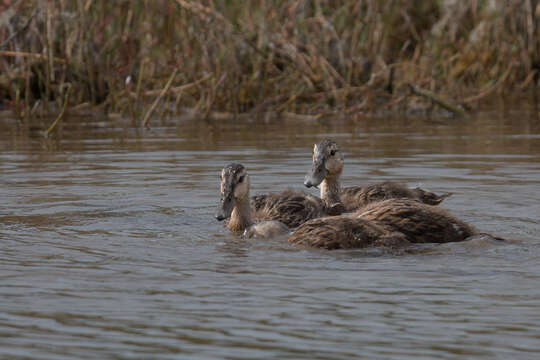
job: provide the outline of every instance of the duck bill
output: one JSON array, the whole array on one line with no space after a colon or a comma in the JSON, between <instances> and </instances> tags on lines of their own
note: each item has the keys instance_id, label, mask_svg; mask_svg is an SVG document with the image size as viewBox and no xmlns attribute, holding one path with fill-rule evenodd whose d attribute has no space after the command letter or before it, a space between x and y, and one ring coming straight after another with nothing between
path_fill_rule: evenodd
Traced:
<instances>
[{"instance_id":1,"label":"duck bill","mask_svg":"<svg viewBox=\"0 0 540 360\"><path fill-rule=\"evenodd\" d=\"M328 171L325 166L324 160L318 160L318 159L313 162L313 164L311 172L307 174L304 181L304 185L309 188L312 187L317 187L324 180L328 173Z\"/></svg>"},{"instance_id":2,"label":"duck bill","mask_svg":"<svg viewBox=\"0 0 540 360\"><path fill-rule=\"evenodd\" d=\"M221 199L215 216L218 221L221 221L226 219L230 217L234 207L234 203L232 197L233 196L228 196Z\"/></svg>"}]
</instances>

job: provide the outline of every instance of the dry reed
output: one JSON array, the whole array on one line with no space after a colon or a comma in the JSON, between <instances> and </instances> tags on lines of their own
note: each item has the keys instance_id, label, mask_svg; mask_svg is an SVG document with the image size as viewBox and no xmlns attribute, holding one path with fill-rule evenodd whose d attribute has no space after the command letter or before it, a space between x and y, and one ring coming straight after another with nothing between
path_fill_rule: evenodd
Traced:
<instances>
[{"instance_id":1,"label":"dry reed","mask_svg":"<svg viewBox=\"0 0 540 360\"><path fill-rule=\"evenodd\" d=\"M314 117L426 109L436 100L472 109L496 95L512 94L536 88L540 66L539 22L540 4L537 0L442 1L404 0L326 0L308 1L286 0L247 2L220 0L189 1L185 0L122 1L90 0L13 0L0 4L0 98L4 107L11 107L21 117L64 108L65 88L70 87L68 113L86 102L104 110L138 118L146 114L140 124L147 124L151 114L179 114L186 109L204 116L217 112L234 114L249 113L303 114ZM415 98L408 85L425 90L422 94L434 94L432 98Z\"/></svg>"}]
</instances>

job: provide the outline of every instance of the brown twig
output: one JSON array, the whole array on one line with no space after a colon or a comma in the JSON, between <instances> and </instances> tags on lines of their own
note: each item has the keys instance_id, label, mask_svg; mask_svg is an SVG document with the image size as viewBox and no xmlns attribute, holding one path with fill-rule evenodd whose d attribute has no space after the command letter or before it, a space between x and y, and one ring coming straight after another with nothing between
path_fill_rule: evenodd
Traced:
<instances>
[{"instance_id":1,"label":"brown twig","mask_svg":"<svg viewBox=\"0 0 540 360\"><path fill-rule=\"evenodd\" d=\"M467 104L472 102L477 101L485 97L490 95L505 82L515 65L515 63L511 63L510 65L503 75L499 78L495 84L486 90L474 96L469 97L463 100L463 103Z\"/></svg>"},{"instance_id":2,"label":"brown twig","mask_svg":"<svg viewBox=\"0 0 540 360\"><path fill-rule=\"evenodd\" d=\"M454 115L462 117L465 115L465 110L457 106L453 105L448 101L444 99L438 95L428 90L420 88L414 85L409 83L408 85L413 94L424 97L429 99L441 107L453 113Z\"/></svg>"},{"instance_id":3,"label":"brown twig","mask_svg":"<svg viewBox=\"0 0 540 360\"><path fill-rule=\"evenodd\" d=\"M24 52L12 51L8 51L0 50L0 55L2 56L15 57L26 57L49 61L49 57L41 54ZM52 61L57 62L64 64L65 64L67 60L55 57L54 57L53 56Z\"/></svg>"},{"instance_id":4,"label":"brown twig","mask_svg":"<svg viewBox=\"0 0 540 360\"><path fill-rule=\"evenodd\" d=\"M169 88L168 91L172 93L180 93L190 89L211 78L212 76L211 74L207 74L200 79L188 84L183 85ZM131 92L129 94L132 98L139 99L140 95L149 96L154 96L160 94L164 89L156 89L154 90L149 90L141 92L137 89L137 93ZM137 88L139 89L139 84Z\"/></svg>"},{"instance_id":5,"label":"brown twig","mask_svg":"<svg viewBox=\"0 0 540 360\"><path fill-rule=\"evenodd\" d=\"M161 92L154 102L151 106L149 110L148 110L142 123L142 127L147 127L149 120L150 116L155 109L157 105L159 102L167 92L169 89L177 73L178 69L176 67L173 73L170 77L166 85Z\"/></svg>"},{"instance_id":6,"label":"brown twig","mask_svg":"<svg viewBox=\"0 0 540 360\"><path fill-rule=\"evenodd\" d=\"M526 78L519 86L520 90L522 90L526 89L533 80L537 74L539 72L536 70L532 70Z\"/></svg>"},{"instance_id":7,"label":"brown twig","mask_svg":"<svg viewBox=\"0 0 540 360\"><path fill-rule=\"evenodd\" d=\"M44 137L47 138L52 131L60 120L63 118L68 102L71 91L72 86L69 83L64 99L64 103L61 111L55 120L50 126L44 133Z\"/></svg>"}]
</instances>

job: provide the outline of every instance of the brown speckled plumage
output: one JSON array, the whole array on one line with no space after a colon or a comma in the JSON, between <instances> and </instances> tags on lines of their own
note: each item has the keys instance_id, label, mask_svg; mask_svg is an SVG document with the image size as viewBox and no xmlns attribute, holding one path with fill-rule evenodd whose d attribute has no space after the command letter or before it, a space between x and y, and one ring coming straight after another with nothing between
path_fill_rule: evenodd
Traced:
<instances>
[{"instance_id":1,"label":"brown speckled plumage","mask_svg":"<svg viewBox=\"0 0 540 360\"><path fill-rule=\"evenodd\" d=\"M372 247L404 247L413 243L442 243L462 241L478 233L472 226L456 218L446 211L437 207L421 203L417 201L408 199L390 199L369 204L361 211L351 214L332 217L320 218L308 221L298 227L289 238L289 242L298 246L322 248L331 250Z\"/></svg>"},{"instance_id":2,"label":"brown speckled plumage","mask_svg":"<svg viewBox=\"0 0 540 360\"><path fill-rule=\"evenodd\" d=\"M406 199L391 199L370 204L360 211L355 214L357 218L384 225L389 229L404 234L409 241L413 243L442 243L462 241L478 232L474 228L474 227L456 218L446 211L440 208L434 206L423 204L417 201Z\"/></svg>"},{"instance_id":3,"label":"brown speckled plumage","mask_svg":"<svg viewBox=\"0 0 540 360\"><path fill-rule=\"evenodd\" d=\"M355 218L349 215L338 216L314 219L304 223L297 228L289 238L289 243L303 247L312 247L330 250L341 249L350 249L382 246L389 247L402 247L410 244L404 235L398 232L394 232L390 230L383 225L365 219Z\"/></svg>"},{"instance_id":4,"label":"brown speckled plumage","mask_svg":"<svg viewBox=\"0 0 540 360\"><path fill-rule=\"evenodd\" d=\"M361 209L371 203L388 199L398 199L402 198L415 200L432 205L437 205L451 194L438 195L420 188L410 189L404 184L393 182L385 182L361 186L346 187L340 190L340 194L341 200L344 205L347 212L353 211Z\"/></svg>"},{"instance_id":5,"label":"brown speckled plumage","mask_svg":"<svg viewBox=\"0 0 540 360\"><path fill-rule=\"evenodd\" d=\"M253 196L251 199L251 205L253 217L258 220L277 220L282 222L292 229L306 221L326 215L325 203L319 198L309 194L292 190L287 190L281 193L273 193Z\"/></svg>"}]
</instances>

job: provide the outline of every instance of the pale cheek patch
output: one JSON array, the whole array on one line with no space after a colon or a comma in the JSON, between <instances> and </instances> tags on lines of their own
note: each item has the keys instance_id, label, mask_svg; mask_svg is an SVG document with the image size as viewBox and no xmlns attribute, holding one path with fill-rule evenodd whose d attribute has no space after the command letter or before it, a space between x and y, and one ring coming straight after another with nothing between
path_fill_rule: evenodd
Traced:
<instances>
[{"instance_id":1,"label":"pale cheek patch","mask_svg":"<svg viewBox=\"0 0 540 360\"><path fill-rule=\"evenodd\" d=\"M234 194L236 198L242 198L245 193L245 184L243 183L237 185L234 190Z\"/></svg>"},{"instance_id":2,"label":"pale cheek patch","mask_svg":"<svg viewBox=\"0 0 540 360\"><path fill-rule=\"evenodd\" d=\"M329 172L334 172L339 171L339 170L341 167L338 161L333 159L326 162L326 167Z\"/></svg>"}]
</instances>

